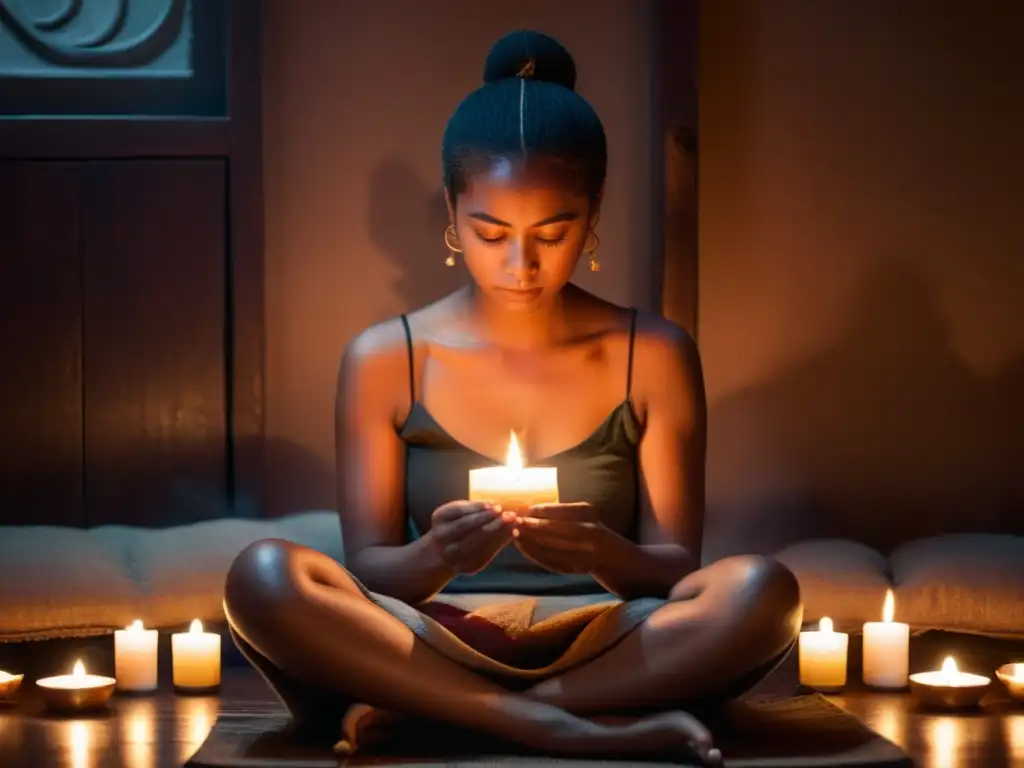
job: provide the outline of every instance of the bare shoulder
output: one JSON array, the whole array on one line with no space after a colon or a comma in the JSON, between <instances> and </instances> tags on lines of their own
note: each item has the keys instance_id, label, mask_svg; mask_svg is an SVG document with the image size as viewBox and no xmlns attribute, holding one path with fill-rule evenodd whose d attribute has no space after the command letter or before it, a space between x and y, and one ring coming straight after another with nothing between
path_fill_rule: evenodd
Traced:
<instances>
[{"instance_id":1,"label":"bare shoulder","mask_svg":"<svg viewBox=\"0 0 1024 768\"><path fill-rule=\"evenodd\" d=\"M703 371L697 344L688 332L672 320L650 312L641 311L637 313L634 353L634 379L640 394L646 395L648 400L655 399L661 395L674 393L676 398L703 400L704 394Z\"/></svg>"},{"instance_id":2,"label":"bare shoulder","mask_svg":"<svg viewBox=\"0 0 1024 768\"><path fill-rule=\"evenodd\" d=\"M403 418L402 414L409 405L409 371L407 338L401 317L396 317L367 327L351 339L342 354L337 381L337 405L344 413L359 414L359 418L387 419L395 424Z\"/></svg>"}]
</instances>

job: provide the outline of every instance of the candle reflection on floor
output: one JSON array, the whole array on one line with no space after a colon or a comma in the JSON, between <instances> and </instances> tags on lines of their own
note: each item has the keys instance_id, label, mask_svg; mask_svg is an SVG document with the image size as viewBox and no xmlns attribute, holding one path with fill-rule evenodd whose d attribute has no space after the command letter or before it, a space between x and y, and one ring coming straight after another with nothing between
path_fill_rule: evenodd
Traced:
<instances>
[{"instance_id":1,"label":"candle reflection on floor","mask_svg":"<svg viewBox=\"0 0 1024 768\"><path fill-rule=\"evenodd\" d=\"M0 714L0 748L5 752L16 750L21 747L22 739L22 719L13 715L4 714Z\"/></svg>"},{"instance_id":2,"label":"candle reflection on floor","mask_svg":"<svg viewBox=\"0 0 1024 768\"><path fill-rule=\"evenodd\" d=\"M198 697L180 696L175 699L175 709L179 730L176 736L181 748L180 759L183 763L187 761L203 743L212 728L218 712L218 699L214 697Z\"/></svg>"},{"instance_id":3,"label":"candle reflection on floor","mask_svg":"<svg viewBox=\"0 0 1024 768\"><path fill-rule=\"evenodd\" d=\"M124 768L155 768L157 743L157 711L156 702L149 698L140 698L136 699L124 699L119 708L121 723L121 751Z\"/></svg>"},{"instance_id":4,"label":"candle reflection on floor","mask_svg":"<svg viewBox=\"0 0 1024 768\"><path fill-rule=\"evenodd\" d=\"M113 721L106 719L78 719L68 721L62 725L62 739L68 759L67 764L72 768L94 768L97 763L97 756L101 755L109 743L109 730L112 726Z\"/></svg>"},{"instance_id":5,"label":"candle reflection on floor","mask_svg":"<svg viewBox=\"0 0 1024 768\"><path fill-rule=\"evenodd\" d=\"M957 752L961 748L962 732L962 724L958 718L949 716L944 716L931 719L926 728L927 759L926 768L958 768Z\"/></svg>"},{"instance_id":6,"label":"candle reflection on floor","mask_svg":"<svg viewBox=\"0 0 1024 768\"><path fill-rule=\"evenodd\" d=\"M1024 764L1024 712L1005 715L1002 724L1003 738L1009 762L1013 765Z\"/></svg>"},{"instance_id":7,"label":"candle reflection on floor","mask_svg":"<svg viewBox=\"0 0 1024 768\"><path fill-rule=\"evenodd\" d=\"M905 748L907 744L907 713L904 699L894 695L881 696L871 709L866 713L865 722L873 730L892 742Z\"/></svg>"}]
</instances>

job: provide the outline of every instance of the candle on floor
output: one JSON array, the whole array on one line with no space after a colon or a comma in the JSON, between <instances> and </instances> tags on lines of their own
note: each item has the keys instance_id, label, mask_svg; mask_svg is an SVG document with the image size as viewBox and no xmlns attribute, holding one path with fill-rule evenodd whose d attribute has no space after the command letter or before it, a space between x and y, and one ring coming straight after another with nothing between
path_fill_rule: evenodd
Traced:
<instances>
[{"instance_id":1,"label":"candle on floor","mask_svg":"<svg viewBox=\"0 0 1024 768\"><path fill-rule=\"evenodd\" d=\"M221 675L221 639L219 634L204 632L201 622L197 619L191 623L189 631L172 635L172 653L173 683L176 689L183 692L202 692L211 691L219 686Z\"/></svg>"},{"instance_id":2,"label":"candle on floor","mask_svg":"<svg viewBox=\"0 0 1024 768\"><path fill-rule=\"evenodd\" d=\"M1003 683L1011 697L1019 701L1024 701L1024 663L1018 662L1003 665L997 669L996 674L997 678Z\"/></svg>"},{"instance_id":3,"label":"candle on floor","mask_svg":"<svg viewBox=\"0 0 1024 768\"><path fill-rule=\"evenodd\" d=\"M128 627L122 630L116 630L114 634L115 654L115 675L118 690L129 692L146 692L155 690L157 686L158 631L154 629L145 629L141 620L136 620Z\"/></svg>"},{"instance_id":4,"label":"candle on floor","mask_svg":"<svg viewBox=\"0 0 1024 768\"><path fill-rule=\"evenodd\" d=\"M866 622L863 628L863 683L876 688L889 689L901 689L907 687L909 666L909 624L893 621L895 609L894 595L891 589L887 591L883 609L883 620L879 622Z\"/></svg>"},{"instance_id":5,"label":"candle on floor","mask_svg":"<svg viewBox=\"0 0 1024 768\"><path fill-rule=\"evenodd\" d=\"M954 657L948 656L944 661L940 670L917 673L910 676L911 688L921 704L946 708L956 708L977 706L990 686L991 678L971 673L961 672L958 668Z\"/></svg>"},{"instance_id":6,"label":"candle on floor","mask_svg":"<svg viewBox=\"0 0 1024 768\"><path fill-rule=\"evenodd\" d=\"M72 674L55 676L39 679L36 683L47 706L52 709L63 711L81 711L103 706L107 703L114 689L115 679L110 677L87 674L83 662L79 660L74 664Z\"/></svg>"},{"instance_id":7,"label":"candle on floor","mask_svg":"<svg viewBox=\"0 0 1024 768\"><path fill-rule=\"evenodd\" d=\"M801 631L799 639L799 676L801 685L822 692L838 692L846 685L847 672L848 634L834 631L832 619L824 617L820 620L818 631Z\"/></svg>"},{"instance_id":8,"label":"candle on floor","mask_svg":"<svg viewBox=\"0 0 1024 768\"><path fill-rule=\"evenodd\" d=\"M553 467L525 467L517 438L512 432L505 465L469 470L469 500L494 503L505 509L517 512L526 511L530 506L548 503L559 503L557 469Z\"/></svg>"},{"instance_id":9,"label":"candle on floor","mask_svg":"<svg viewBox=\"0 0 1024 768\"><path fill-rule=\"evenodd\" d=\"M0 669L0 700L3 700L13 695L19 689L24 677L23 675L13 675Z\"/></svg>"}]
</instances>

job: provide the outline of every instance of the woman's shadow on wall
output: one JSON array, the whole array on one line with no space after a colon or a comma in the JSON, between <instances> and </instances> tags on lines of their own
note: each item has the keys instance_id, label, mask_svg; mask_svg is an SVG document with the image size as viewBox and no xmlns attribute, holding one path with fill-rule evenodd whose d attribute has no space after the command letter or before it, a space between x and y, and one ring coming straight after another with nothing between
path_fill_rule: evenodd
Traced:
<instances>
[{"instance_id":1,"label":"woman's shadow on wall","mask_svg":"<svg viewBox=\"0 0 1024 768\"><path fill-rule=\"evenodd\" d=\"M449 253L444 241L444 232L449 222L443 191L440 185L427 184L410 164L399 158L391 158L378 166L372 174L369 197L369 231L371 240L383 253L386 259L397 268L398 276L392 285L396 306L389 307L389 314L407 312L434 301L464 284L466 280L464 269L457 254L455 268L444 265Z\"/></svg>"},{"instance_id":2,"label":"woman's shadow on wall","mask_svg":"<svg viewBox=\"0 0 1024 768\"><path fill-rule=\"evenodd\" d=\"M763 386L744 391L712 407L710 414L709 468L714 472L714 505L709 507L706 548L712 557L742 551L771 552L792 541L817 536L849 537L886 550L912 538L955 532L1000 532L1024 534L1024 473L1020 472L1024 435L1024 348L992 374L976 371L952 345L951 330L919 273L895 261L866 280L851 309L846 330L829 349L796 365Z\"/></svg>"}]
</instances>

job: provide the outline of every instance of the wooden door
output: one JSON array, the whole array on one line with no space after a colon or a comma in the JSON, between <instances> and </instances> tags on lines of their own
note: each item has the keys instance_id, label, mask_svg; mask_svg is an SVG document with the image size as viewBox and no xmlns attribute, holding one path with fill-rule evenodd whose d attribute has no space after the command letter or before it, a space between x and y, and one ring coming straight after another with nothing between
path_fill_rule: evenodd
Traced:
<instances>
[{"instance_id":1,"label":"wooden door","mask_svg":"<svg viewBox=\"0 0 1024 768\"><path fill-rule=\"evenodd\" d=\"M65 13L43 21L27 15L31 5L7 6L0 15L0 33L21 43L0 57L0 273L0 447L0 524L60 524L81 526L120 523L158 527L228 515L260 514L262 463L263 278L260 119L260 3L223 0L202 1L160 0L132 7L132 14L153 14L152 23L82 13L82 4L69 4ZM99 18L105 30L79 30ZM110 13L125 13L125 4L110 4Z\"/></svg>"}]
</instances>

